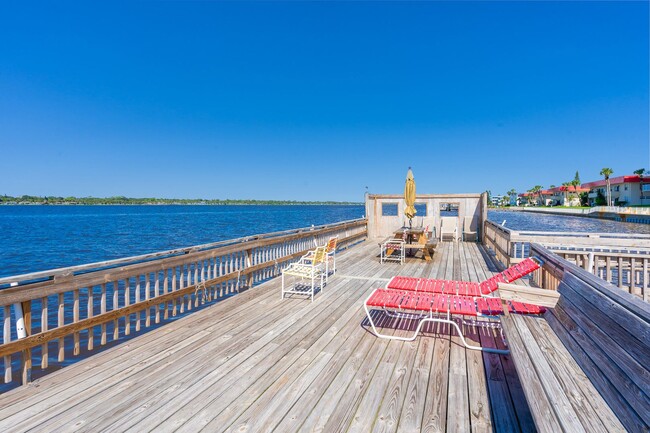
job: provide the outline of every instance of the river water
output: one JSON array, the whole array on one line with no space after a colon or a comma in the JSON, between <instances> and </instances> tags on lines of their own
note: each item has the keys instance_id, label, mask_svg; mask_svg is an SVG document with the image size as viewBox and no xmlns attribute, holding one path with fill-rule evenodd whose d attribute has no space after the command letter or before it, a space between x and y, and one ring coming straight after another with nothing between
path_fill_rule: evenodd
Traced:
<instances>
[{"instance_id":1,"label":"river water","mask_svg":"<svg viewBox=\"0 0 650 433\"><path fill-rule=\"evenodd\" d=\"M0 206L0 277L107 260L225 240L250 235L331 223L363 217L365 207L332 205L314 206L272 206L252 205L248 206ZM490 210L488 214L490 220L500 223L505 220L505 226L515 230L640 233L650 234L650 225L636 224L586 218Z\"/></svg>"},{"instance_id":2,"label":"river water","mask_svg":"<svg viewBox=\"0 0 650 433\"><path fill-rule=\"evenodd\" d=\"M0 206L0 277L96 262L209 243L251 235L280 231L361 218L364 213L364 206L322 205L302 205L278 206L252 205L248 206L164 205L156 206Z\"/></svg>"},{"instance_id":3,"label":"river water","mask_svg":"<svg viewBox=\"0 0 650 433\"><path fill-rule=\"evenodd\" d=\"M593 218L559 215L541 214L528 212L508 211L488 210L488 219L499 224L505 220L505 227L513 230L524 231L557 231L576 232L599 233L628 233L650 234L650 225L646 224L628 223Z\"/></svg>"}]
</instances>

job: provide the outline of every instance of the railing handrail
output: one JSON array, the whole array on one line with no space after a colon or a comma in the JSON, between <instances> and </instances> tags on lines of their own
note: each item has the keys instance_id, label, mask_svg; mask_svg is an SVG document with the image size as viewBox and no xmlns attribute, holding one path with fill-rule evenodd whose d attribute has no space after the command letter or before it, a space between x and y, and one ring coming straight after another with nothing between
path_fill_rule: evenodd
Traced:
<instances>
[{"instance_id":1,"label":"railing handrail","mask_svg":"<svg viewBox=\"0 0 650 433\"><path fill-rule=\"evenodd\" d=\"M500 225L491 220L487 220L486 223L503 232L516 236L555 236L568 237L591 238L607 238L614 239L618 238L625 239L629 238L642 239L650 239L650 234L622 233L615 233L599 232L595 233L591 232L561 232L543 231L521 230L516 230L506 227Z\"/></svg>"},{"instance_id":2,"label":"railing handrail","mask_svg":"<svg viewBox=\"0 0 650 433\"><path fill-rule=\"evenodd\" d=\"M181 256L190 253L207 251L221 247L244 243L250 241L275 238L294 234L298 234L343 226L343 225L363 222L366 218L358 218L334 223L268 233L252 235L210 243L139 255L116 259L41 271L5 277L0 278L0 290L11 284L28 281L32 282L40 280L50 280L56 277L73 275L111 269L121 266L144 263L159 259Z\"/></svg>"},{"instance_id":3,"label":"railing handrail","mask_svg":"<svg viewBox=\"0 0 650 433\"><path fill-rule=\"evenodd\" d=\"M626 257L636 257L650 255L650 248L631 248L612 246L602 246L572 245L566 246L562 244L543 242L538 244L552 251L560 251L563 253L579 254L592 253L600 255L608 255Z\"/></svg>"}]
</instances>

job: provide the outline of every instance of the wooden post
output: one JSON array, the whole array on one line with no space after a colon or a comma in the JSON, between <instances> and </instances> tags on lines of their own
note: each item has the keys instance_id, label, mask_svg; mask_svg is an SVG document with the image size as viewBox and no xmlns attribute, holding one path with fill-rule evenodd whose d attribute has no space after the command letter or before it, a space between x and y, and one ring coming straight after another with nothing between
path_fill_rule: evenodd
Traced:
<instances>
[{"instance_id":1,"label":"wooden post","mask_svg":"<svg viewBox=\"0 0 650 433\"><path fill-rule=\"evenodd\" d=\"M246 252L246 268L248 268L252 266L252 249L247 249ZM251 288L253 284L253 280L254 276L252 272L247 275L247 288Z\"/></svg>"},{"instance_id":2,"label":"wooden post","mask_svg":"<svg viewBox=\"0 0 650 433\"><path fill-rule=\"evenodd\" d=\"M22 373L22 377L21 378L23 386L31 381L32 365L32 352L31 348L27 348L22 351L21 369ZM24 319L25 329L27 336L32 336L32 324L31 315L32 311L31 306L31 300L29 301L25 301L21 303L23 314Z\"/></svg>"}]
</instances>

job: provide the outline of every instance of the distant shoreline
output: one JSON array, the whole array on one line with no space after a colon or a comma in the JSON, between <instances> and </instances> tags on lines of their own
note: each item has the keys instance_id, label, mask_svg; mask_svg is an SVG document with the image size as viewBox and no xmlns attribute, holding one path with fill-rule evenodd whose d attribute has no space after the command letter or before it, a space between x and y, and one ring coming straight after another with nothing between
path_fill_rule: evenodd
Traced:
<instances>
[{"instance_id":1,"label":"distant shoreline","mask_svg":"<svg viewBox=\"0 0 650 433\"><path fill-rule=\"evenodd\" d=\"M218 206L241 205L275 205L279 206L294 205L343 205L356 206L363 205L363 202L312 201L265 200L234 200L228 199L224 200L216 199L212 200L202 199L176 199L142 198L114 197L105 198L87 197L83 198L71 197L47 197L25 196L20 197L0 196L0 205L12 206L17 205L40 206L71 206L90 205L95 206L118 205L149 205L153 206L168 205L199 205Z\"/></svg>"}]
</instances>

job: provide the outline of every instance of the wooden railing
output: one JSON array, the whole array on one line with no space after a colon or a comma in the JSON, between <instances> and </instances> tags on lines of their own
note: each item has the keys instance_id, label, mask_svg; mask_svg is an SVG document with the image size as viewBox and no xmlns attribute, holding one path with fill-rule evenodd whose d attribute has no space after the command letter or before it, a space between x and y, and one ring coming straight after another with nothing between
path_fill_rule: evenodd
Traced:
<instances>
[{"instance_id":1,"label":"wooden railing","mask_svg":"<svg viewBox=\"0 0 650 433\"><path fill-rule=\"evenodd\" d=\"M204 245L91 264L34 273L0 279L0 316L2 320L0 355L3 365L5 384L19 379L24 384L31 380L33 362L44 371L56 363L63 363L67 357L80 355L82 351L91 351L219 299L238 293L242 289L276 276L287 263L296 260L315 245L323 245L330 236L339 236L339 247L345 247L367 236L366 219L360 219L328 225L252 236ZM26 336L18 339L17 320L22 317ZM12 373L20 365L19 378Z\"/></svg>"},{"instance_id":2,"label":"wooden railing","mask_svg":"<svg viewBox=\"0 0 650 433\"><path fill-rule=\"evenodd\" d=\"M646 301L650 301L650 286L649 282L650 260L650 251L630 253L599 251L585 251L581 249L555 249L551 247L552 251L559 256L610 283L632 294L640 297Z\"/></svg>"},{"instance_id":3,"label":"wooden railing","mask_svg":"<svg viewBox=\"0 0 650 433\"><path fill-rule=\"evenodd\" d=\"M488 220L485 225L484 244L493 250L498 260L506 266L516 263L531 255L535 255L532 251L532 244L536 243L543 246L550 251L628 292L638 296L648 301L650 296L650 235L610 233L543 232L535 231L515 231L498 225Z\"/></svg>"}]
</instances>

